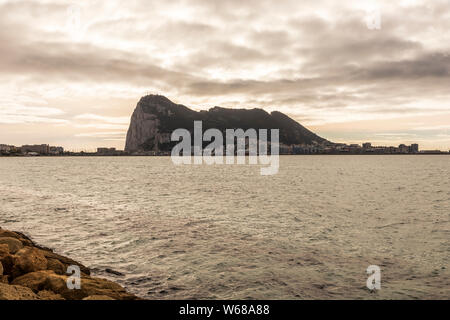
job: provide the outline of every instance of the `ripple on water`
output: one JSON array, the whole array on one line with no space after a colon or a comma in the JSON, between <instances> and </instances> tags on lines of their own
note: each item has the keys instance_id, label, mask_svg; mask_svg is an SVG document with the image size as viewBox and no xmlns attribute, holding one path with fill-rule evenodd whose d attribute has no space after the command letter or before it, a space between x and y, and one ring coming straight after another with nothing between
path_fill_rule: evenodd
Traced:
<instances>
[{"instance_id":1,"label":"ripple on water","mask_svg":"<svg viewBox=\"0 0 450 320\"><path fill-rule=\"evenodd\" d=\"M43 245L48 246L93 268L94 273L118 282L142 297L165 299L328 299L351 298L374 299L386 298L413 299L448 298L450 285L448 267L449 251L450 174L447 157L333 156L282 156L279 174L269 177L259 176L259 168L251 166L173 166L169 158L147 157L87 158L0 158L0 196L2 203L0 210L0 226L24 232ZM366 289L366 268L372 264L381 265L383 290L373 293ZM110 273L107 268L119 273Z\"/></svg>"}]
</instances>

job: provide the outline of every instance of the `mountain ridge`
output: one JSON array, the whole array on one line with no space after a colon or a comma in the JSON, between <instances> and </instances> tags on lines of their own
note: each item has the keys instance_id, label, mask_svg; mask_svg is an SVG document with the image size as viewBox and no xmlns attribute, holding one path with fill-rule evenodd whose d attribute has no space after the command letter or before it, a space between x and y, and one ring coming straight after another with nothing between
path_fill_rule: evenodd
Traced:
<instances>
[{"instance_id":1,"label":"mountain ridge","mask_svg":"<svg viewBox=\"0 0 450 320\"><path fill-rule=\"evenodd\" d=\"M215 106L207 110L195 111L181 104L176 104L163 95L148 95L141 98L132 114L126 140L125 151L129 152L150 151L170 151L175 143L170 140L170 135L175 129L184 128L193 133L193 121L202 121L203 130L215 128L223 132L227 129L235 129L239 128L246 130L251 128L258 129L280 129L280 142L288 145L297 144L321 144L330 142L309 130L288 116L278 111L268 112L260 108L246 109L234 109Z\"/></svg>"}]
</instances>

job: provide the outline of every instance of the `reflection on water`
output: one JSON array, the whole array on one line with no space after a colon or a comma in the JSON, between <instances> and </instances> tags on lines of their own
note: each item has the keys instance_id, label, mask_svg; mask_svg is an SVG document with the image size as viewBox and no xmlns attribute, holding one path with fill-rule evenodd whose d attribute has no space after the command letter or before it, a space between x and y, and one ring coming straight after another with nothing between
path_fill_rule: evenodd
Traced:
<instances>
[{"instance_id":1,"label":"reflection on water","mask_svg":"<svg viewBox=\"0 0 450 320\"><path fill-rule=\"evenodd\" d=\"M169 158L148 157L48 158L0 158L0 226L25 232L39 243L78 260L96 270L97 275L107 277L120 283L142 297L164 299L310 299L449 298L450 286L448 263L450 248L450 174L449 156L282 156L279 174L261 177L258 166L174 166ZM369 265L381 266L381 290L371 293L366 287L366 270ZM103 272L107 267L122 272L125 276L116 276Z\"/></svg>"}]
</instances>

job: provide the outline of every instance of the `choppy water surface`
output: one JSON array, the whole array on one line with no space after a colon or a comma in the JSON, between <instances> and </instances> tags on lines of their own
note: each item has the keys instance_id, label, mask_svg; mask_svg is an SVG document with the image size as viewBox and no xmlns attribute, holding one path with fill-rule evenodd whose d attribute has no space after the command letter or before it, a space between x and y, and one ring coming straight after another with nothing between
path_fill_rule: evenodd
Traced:
<instances>
[{"instance_id":1,"label":"choppy water surface","mask_svg":"<svg viewBox=\"0 0 450 320\"><path fill-rule=\"evenodd\" d=\"M258 166L174 166L169 157L27 158L0 158L0 226L26 233L39 243L78 260L97 271L97 276L104 276L120 283L142 297L164 299L308 299L449 298L450 294L449 266L450 246L450 156L282 156L279 175L261 177ZM381 290L372 294L366 288L366 268L373 264L381 266ZM107 275L103 271L106 267L122 272L124 276Z\"/></svg>"}]
</instances>

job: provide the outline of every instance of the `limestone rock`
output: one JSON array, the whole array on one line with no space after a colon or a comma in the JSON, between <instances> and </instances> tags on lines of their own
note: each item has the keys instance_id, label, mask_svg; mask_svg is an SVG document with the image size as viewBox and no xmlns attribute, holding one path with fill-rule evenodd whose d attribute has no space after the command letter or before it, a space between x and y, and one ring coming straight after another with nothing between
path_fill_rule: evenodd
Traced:
<instances>
[{"instance_id":1,"label":"limestone rock","mask_svg":"<svg viewBox=\"0 0 450 320\"><path fill-rule=\"evenodd\" d=\"M7 230L1 229L0 232L0 238L7 237L19 239L20 238L18 234L14 232Z\"/></svg>"},{"instance_id":2,"label":"limestone rock","mask_svg":"<svg viewBox=\"0 0 450 320\"><path fill-rule=\"evenodd\" d=\"M12 281L13 286L14 285L18 285L22 286L27 287L36 292L43 290L45 290L44 285L45 281L46 281L50 274L54 273L55 272L49 270L45 270L43 271L39 271L26 274L16 278Z\"/></svg>"},{"instance_id":3,"label":"limestone rock","mask_svg":"<svg viewBox=\"0 0 450 320\"><path fill-rule=\"evenodd\" d=\"M119 300L127 300L131 299L132 300L138 298L133 295L128 293L124 288L117 284L108 280L99 278L87 278L82 280L81 284L81 288L86 294L86 296L108 296L114 299Z\"/></svg>"},{"instance_id":4,"label":"limestone rock","mask_svg":"<svg viewBox=\"0 0 450 320\"><path fill-rule=\"evenodd\" d=\"M36 292L44 290L48 290L60 295L66 299L73 300L78 300L89 296L98 295L108 296L114 299L121 300L137 299L137 297L129 293L121 286L113 282L103 279L86 276L81 278L81 284L80 289L69 289L67 286L67 280L68 276L64 275L58 275L50 270L44 270L26 274L13 280L12 284L17 285L25 286Z\"/></svg>"},{"instance_id":5,"label":"limestone rock","mask_svg":"<svg viewBox=\"0 0 450 320\"><path fill-rule=\"evenodd\" d=\"M84 300L116 300L108 296L100 295L91 295L93 296L89 296L85 298L82 299Z\"/></svg>"},{"instance_id":6,"label":"limestone rock","mask_svg":"<svg viewBox=\"0 0 450 320\"><path fill-rule=\"evenodd\" d=\"M39 249L31 247L25 247L20 250L14 255L13 260L14 265L12 271L12 276L15 277L28 273L47 269L47 260L43 254Z\"/></svg>"},{"instance_id":7,"label":"limestone rock","mask_svg":"<svg viewBox=\"0 0 450 320\"><path fill-rule=\"evenodd\" d=\"M21 241L15 238L11 237L0 237L0 244L7 244L9 248L9 252L14 254L15 253L19 251L19 250L23 248L23 245Z\"/></svg>"},{"instance_id":8,"label":"limestone rock","mask_svg":"<svg viewBox=\"0 0 450 320\"><path fill-rule=\"evenodd\" d=\"M35 245L31 239L30 239L25 235L24 234L19 232L14 232L17 234L18 238L18 240L22 242L23 246L34 246L38 247L40 246Z\"/></svg>"},{"instance_id":9,"label":"limestone rock","mask_svg":"<svg viewBox=\"0 0 450 320\"><path fill-rule=\"evenodd\" d=\"M12 285L1 283L0 284L0 300L37 300L39 299L37 295L29 288L21 286L16 285Z\"/></svg>"},{"instance_id":10,"label":"limestone rock","mask_svg":"<svg viewBox=\"0 0 450 320\"><path fill-rule=\"evenodd\" d=\"M0 276L0 283L9 284L9 276L7 275L4 275Z\"/></svg>"},{"instance_id":11,"label":"limestone rock","mask_svg":"<svg viewBox=\"0 0 450 320\"><path fill-rule=\"evenodd\" d=\"M3 274L7 275L11 275L11 274L14 264L12 255L8 254L9 255L4 256L1 258L0 259L1 264L2 262L3 268Z\"/></svg>"},{"instance_id":12,"label":"limestone rock","mask_svg":"<svg viewBox=\"0 0 450 320\"><path fill-rule=\"evenodd\" d=\"M52 270L57 274L61 275L66 274L67 268L65 265L58 260L53 258L48 258L47 261L47 270Z\"/></svg>"},{"instance_id":13,"label":"limestone rock","mask_svg":"<svg viewBox=\"0 0 450 320\"><path fill-rule=\"evenodd\" d=\"M59 294L55 294L54 292L46 290L41 290L43 291L39 291L37 294L39 298L39 299L44 300L66 300Z\"/></svg>"},{"instance_id":14,"label":"limestone rock","mask_svg":"<svg viewBox=\"0 0 450 320\"><path fill-rule=\"evenodd\" d=\"M108 280L90 277L90 269L72 259L56 254L50 249L36 245L25 235L19 232L12 232L0 228L0 299L35 300L60 300L67 299L80 300L86 298L90 300L108 300L115 299L119 300L138 299L137 297L129 293L121 286ZM69 265L76 265L80 267L81 275L81 289L69 289L67 283L69 276L65 273Z\"/></svg>"},{"instance_id":15,"label":"limestone rock","mask_svg":"<svg viewBox=\"0 0 450 320\"><path fill-rule=\"evenodd\" d=\"M59 261L64 267L64 273L63 271L64 275L69 265L76 265L80 267L80 271L86 275L90 275L90 269L78 262L72 259L57 254L51 251L43 250L42 251L42 252L47 259L47 260L51 259L55 259Z\"/></svg>"},{"instance_id":16,"label":"limestone rock","mask_svg":"<svg viewBox=\"0 0 450 320\"><path fill-rule=\"evenodd\" d=\"M132 115L129 129L127 133L126 144L125 150L133 152L134 151L138 151L144 149L143 146L149 142L153 145L148 145L145 149L158 151L158 144L152 142L155 140L161 140L159 136L159 123L158 116L152 113L145 112L143 105L140 100L137 106Z\"/></svg>"},{"instance_id":17,"label":"limestone rock","mask_svg":"<svg viewBox=\"0 0 450 320\"><path fill-rule=\"evenodd\" d=\"M203 110L198 112L188 108L183 105L174 103L164 96L158 95L149 95L141 98L132 115L126 139L125 151L132 153L146 151L170 151L175 144L171 140L171 134L175 129L184 128L193 133L194 121L202 121L203 130L215 128L223 132L228 128L240 128L245 131L251 128L256 130L261 129L278 128L280 132L280 142L288 145L297 144L313 144L330 143L325 139L320 137L283 113L275 111L269 113L261 109L231 109L216 107L212 108L207 111Z\"/></svg>"},{"instance_id":18,"label":"limestone rock","mask_svg":"<svg viewBox=\"0 0 450 320\"><path fill-rule=\"evenodd\" d=\"M33 242L28 237L23 234L19 232L14 232L7 230L1 229L0 232L0 238L8 237L10 238L14 238L18 240L25 246L32 246L33 244Z\"/></svg>"},{"instance_id":19,"label":"limestone rock","mask_svg":"<svg viewBox=\"0 0 450 320\"><path fill-rule=\"evenodd\" d=\"M1 259L6 256L10 254L9 249L9 248L8 244L0 244L0 259Z\"/></svg>"},{"instance_id":20,"label":"limestone rock","mask_svg":"<svg viewBox=\"0 0 450 320\"><path fill-rule=\"evenodd\" d=\"M0 262L2 265L3 273L1 274L10 274L13 264L13 259L10 253L9 252L9 248L8 244L0 244Z\"/></svg>"}]
</instances>

